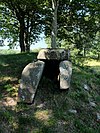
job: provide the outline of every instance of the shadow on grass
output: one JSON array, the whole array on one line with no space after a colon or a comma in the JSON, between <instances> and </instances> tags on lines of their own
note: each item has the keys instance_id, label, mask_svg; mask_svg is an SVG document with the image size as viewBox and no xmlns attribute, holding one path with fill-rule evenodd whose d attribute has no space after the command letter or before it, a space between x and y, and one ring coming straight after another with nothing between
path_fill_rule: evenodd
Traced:
<instances>
[{"instance_id":1,"label":"shadow on grass","mask_svg":"<svg viewBox=\"0 0 100 133\"><path fill-rule=\"evenodd\" d=\"M20 74L23 69L27 64L31 62L35 59L36 59L37 55L36 51L35 53L24 53L14 54L0 55L0 75L3 76L7 75L8 77L8 75L12 77L16 76L20 76L17 74Z\"/></svg>"},{"instance_id":2,"label":"shadow on grass","mask_svg":"<svg viewBox=\"0 0 100 133\"><path fill-rule=\"evenodd\" d=\"M37 133L56 133L59 129L62 133L64 131L63 126L62 122L63 120L60 121L61 118L63 118L63 112L60 112L61 110L65 108L66 98L64 98L65 93L67 96L67 91L62 91L62 94L61 91L59 89L55 88L54 89L54 85L50 80L46 80L45 77L41 82L38 89L36 97L35 96L34 104L30 105L24 104L17 104L17 105L12 107L8 106L4 107L2 105L2 108L0 112L1 119L0 122L0 131L1 133L5 132L20 133L28 132ZM61 103L61 104L59 107L59 103ZM62 125L58 125L61 123ZM60 93L60 97L59 95ZM66 126L65 124L64 126Z\"/></svg>"},{"instance_id":3,"label":"shadow on grass","mask_svg":"<svg viewBox=\"0 0 100 133\"><path fill-rule=\"evenodd\" d=\"M37 55L37 52L32 53L34 52L30 53L26 53L10 54L6 54L0 55L0 95L7 89L9 89L9 85L11 87L16 86L17 89L18 86L17 85L19 84L19 80L21 76L22 71L27 64L31 62L35 59L36 59Z\"/></svg>"},{"instance_id":4,"label":"shadow on grass","mask_svg":"<svg viewBox=\"0 0 100 133\"><path fill-rule=\"evenodd\" d=\"M41 82L37 91L37 94L34 101L34 104L30 105L24 104L18 104L14 107L10 108L12 107L7 106L1 109L0 114L1 117L0 122L0 131L1 133L5 132L20 133L26 133L24 132L35 133L74 133L72 132L78 133L82 132L83 133L87 132L92 133L99 133L99 123L96 122L95 115L95 109L87 106L88 102L86 99L88 95L85 91L83 95L82 90L80 94L79 91L78 85L77 83L77 87L68 91L63 91L61 92L58 88L54 87L54 85L51 81L44 78L43 78ZM77 109L77 114L69 113L68 109ZM74 85L75 84L71 85L74 86Z\"/></svg>"},{"instance_id":5,"label":"shadow on grass","mask_svg":"<svg viewBox=\"0 0 100 133\"><path fill-rule=\"evenodd\" d=\"M13 98L12 94L14 93L14 86L16 90L17 89L19 84L18 80L20 79L23 68L29 63L33 61L36 57L38 53L23 53L23 54L1 55L0 56L0 81L1 79L0 94L2 95L0 100L2 100L0 108L0 132L3 133L37 133L81 133L79 132L86 133L99 133L99 124L96 120L96 114L99 110L98 106L99 92L99 81L92 72L88 69L84 67L73 66L73 72L71 84L71 89L68 91L60 91L55 83L43 77L37 90L37 94L34 100L34 104L31 105L19 104L11 106L11 104L14 101L10 98ZM85 83L91 85L91 90L88 92L84 90L83 89L83 84ZM97 105L97 107L91 107L89 104L89 98L93 99ZM77 111L77 113L75 114L69 112L69 109L73 109ZM9 97L10 92L11 94L8 103L2 98Z\"/></svg>"}]
</instances>

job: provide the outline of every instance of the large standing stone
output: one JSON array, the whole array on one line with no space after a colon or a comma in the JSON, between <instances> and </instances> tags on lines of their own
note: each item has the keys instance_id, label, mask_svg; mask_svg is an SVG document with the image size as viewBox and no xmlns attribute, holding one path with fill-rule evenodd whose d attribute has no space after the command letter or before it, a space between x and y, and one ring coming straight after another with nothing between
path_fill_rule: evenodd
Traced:
<instances>
[{"instance_id":1,"label":"large standing stone","mask_svg":"<svg viewBox=\"0 0 100 133\"><path fill-rule=\"evenodd\" d=\"M19 93L19 102L32 103L33 100L38 86L39 82L41 78L45 63L42 61L36 61L38 62L33 62L28 64L24 69L22 73L20 84L19 90L18 95Z\"/></svg>"},{"instance_id":2,"label":"large standing stone","mask_svg":"<svg viewBox=\"0 0 100 133\"><path fill-rule=\"evenodd\" d=\"M60 80L60 89L68 89L70 86L71 77L72 73L72 63L68 61L62 61L61 63L60 61L59 68L60 72L59 76Z\"/></svg>"}]
</instances>

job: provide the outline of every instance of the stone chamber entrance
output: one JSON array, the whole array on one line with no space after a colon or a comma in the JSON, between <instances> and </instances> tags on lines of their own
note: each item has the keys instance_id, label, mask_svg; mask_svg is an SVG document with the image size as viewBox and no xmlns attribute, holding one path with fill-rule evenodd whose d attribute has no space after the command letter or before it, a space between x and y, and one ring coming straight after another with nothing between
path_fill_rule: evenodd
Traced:
<instances>
[{"instance_id":1,"label":"stone chamber entrance","mask_svg":"<svg viewBox=\"0 0 100 133\"><path fill-rule=\"evenodd\" d=\"M36 92L37 89L40 81L43 76L44 76L49 79L55 84L60 88L58 89L64 89L64 90L69 88L70 87L70 83L72 72L72 66L71 62L68 61L68 51L64 49L43 49L38 53L37 60L37 61L30 63L25 67L22 73L20 85L19 90L19 101L22 102L28 103L32 103L33 100L35 96Z\"/></svg>"}]
</instances>

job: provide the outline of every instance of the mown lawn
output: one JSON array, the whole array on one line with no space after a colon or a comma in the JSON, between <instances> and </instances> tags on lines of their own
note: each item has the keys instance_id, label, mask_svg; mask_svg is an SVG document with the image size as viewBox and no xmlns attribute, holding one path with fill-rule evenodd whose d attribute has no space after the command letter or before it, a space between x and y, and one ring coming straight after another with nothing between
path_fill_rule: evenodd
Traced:
<instances>
[{"instance_id":1,"label":"mown lawn","mask_svg":"<svg viewBox=\"0 0 100 133\"><path fill-rule=\"evenodd\" d=\"M100 131L100 61L98 61L98 65L96 65L93 62L90 66L91 60L86 61L88 62L83 66L78 66L74 64L73 65L73 71L71 83L71 88L68 90L61 91L56 85L52 83L52 81L43 77L39 86L37 92L34 102L34 104L30 105L21 104L17 104L17 99L19 83L21 75L21 73L24 67L29 63L36 59L37 53L38 52L24 53L16 53L8 52L6 55L6 52L0 52L0 133L99 133ZM98 72L96 68L96 67L98 67ZM87 87L89 89L86 89L86 85Z\"/></svg>"}]
</instances>

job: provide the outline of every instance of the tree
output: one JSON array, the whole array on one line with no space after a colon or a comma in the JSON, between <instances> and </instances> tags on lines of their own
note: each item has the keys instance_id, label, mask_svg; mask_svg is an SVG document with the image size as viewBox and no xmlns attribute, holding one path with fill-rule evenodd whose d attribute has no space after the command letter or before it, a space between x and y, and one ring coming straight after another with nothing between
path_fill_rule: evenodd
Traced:
<instances>
[{"instance_id":1,"label":"tree","mask_svg":"<svg viewBox=\"0 0 100 133\"><path fill-rule=\"evenodd\" d=\"M57 26L58 30L56 30L56 34L52 34L56 36L58 36L57 37L61 43L61 40L64 40L69 43L69 45L71 45L79 49L79 53L84 49L84 50L89 47L92 46L90 42L92 42L95 37L96 34L99 29L99 27L96 23L97 18L99 18L99 14L98 16L100 10L99 5L99 1L97 0L91 1L93 0L76 0L62 0L64 1L59 0L59 6L57 6L57 0L56 1L52 1L56 3L55 6L55 10L56 8L58 9L57 16L57 21L54 22L57 22ZM47 19L46 28L45 26L46 32L45 30L46 35L50 36L50 32L52 31L51 27L52 25L52 21L49 19L53 17L52 16L54 10L51 10L50 6L52 5L48 4L49 9L52 13L48 12L46 13L49 13L48 16L46 14L46 21ZM50 3L52 2L48 0L49 4ZM50 16L51 14L51 17Z\"/></svg>"},{"instance_id":2,"label":"tree","mask_svg":"<svg viewBox=\"0 0 100 133\"><path fill-rule=\"evenodd\" d=\"M93 39L92 47L91 51L96 55L97 55L98 60L100 60L100 32L98 31L96 35L94 41Z\"/></svg>"},{"instance_id":3,"label":"tree","mask_svg":"<svg viewBox=\"0 0 100 133\"><path fill-rule=\"evenodd\" d=\"M52 26L51 39L51 46L52 48L56 48L57 46L56 37L57 39L57 12L59 4L59 0L52 0L52 5L53 15Z\"/></svg>"},{"instance_id":4,"label":"tree","mask_svg":"<svg viewBox=\"0 0 100 133\"><path fill-rule=\"evenodd\" d=\"M7 28L10 29L9 32L12 32L12 37L14 32L15 31L19 31L15 33L18 33L21 50L22 51L29 51L30 45L31 42L37 38L39 34L43 31L45 31L46 38L51 36L51 47L53 48L60 47L59 43L57 41L58 39L60 43L62 40L66 41L70 48L74 46L75 47L80 50L79 51L79 55L83 49L83 47L85 51L87 47L92 47L91 43L95 37L97 32L99 31L99 23L97 23L100 19L99 10L100 12L99 4L99 0L48 0L27 0L29 1L23 0L1 0L2 2L6 7L7 10L8 8L10 12L11 10L13 21L16 22L11 24L17 25L18 29L16 28ZM16 34L16 38L18 38L17 36Z\"/></svg>"},{"instance_id":5,"label":"tree","mask_svg":"<svg viewBox=\"0 0 100 133\"><path fill-rule=\"evenodd\" d=\"M11 1L7 0L3 0L2 2L6 7L6 8L10 10L13 16L12 17L16 20L13 26L15 27L16 26L16 22L18 22L17 26L18 26L19 41L20 43L21 52L26 51L30 51L30 45L31 41L36 40L38 36L38 33L39 35L41 31L42 32L41 18L39 10L40 8L40 3L38 6L38 1L34 0L27 0L29 1L23 0L9 0Z\"/></svg>"},{"instance_id":6,"label":"tree","mask_svg":"<svg viewBox=\"0 0 100 133\"><path fill-rule=\"evenodd\" d=\"M0 21L1 19L0 24L0 28L1 26L0 31L1 39L3 40L7 39L7 40L9 43L9 47L13 47L17 44L15 43L18 42L18 28L19 24L16 18L14 17L13 16L12 11L7 8L6 7L4 4L1 4L0 7Z\"/></svg>"}]
</instances>

